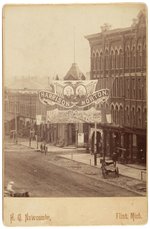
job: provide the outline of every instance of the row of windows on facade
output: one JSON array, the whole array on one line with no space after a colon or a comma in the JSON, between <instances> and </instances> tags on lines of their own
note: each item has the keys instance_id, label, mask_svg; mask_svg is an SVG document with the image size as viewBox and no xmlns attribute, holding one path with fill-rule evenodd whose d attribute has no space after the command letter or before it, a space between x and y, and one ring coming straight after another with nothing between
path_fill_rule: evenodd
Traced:
<instances>
[{"instance_id":1,"label":"row of windows on facade","mask_svg":"<svg viewBox=\"0 0 150 229\"><path fill-rule=\"evenodd\" d=\"M15 113L23 116L27 115L28 116L35 116L36 111L36 107L35 104L18 104L20 103L14 104L14 102L8 102L10 103L6 103L5 106L5 110L6 112L15 114Z\"/></svg>"},{"instance_id":2,"label":"row of windows on facade","mask_svg":"<svg viewBox=\"0 0 150 229\"><path fill-rule=\"evenodd\" d=\"M107 51L106 49L105 53L96 51L96 54L94 50L91 56L91 70L94 71L100 71L104 69L106 70L117 69L123 69L125 66L125 69L134 68L132 69L139 68L139 69L143 67L144 69L146 66L146 47L142 48L140 45L138 51L137 49L136 51L134 47L130 52L130 50L128 46L124 54L122 50L123 49L113 51L113 50L109 53L108 49Z\"/></svg>"},{"instance_id":3,"label":"row of windows on facade","mask_svg":"<svg viewBox=\"0 0 150 229\"><path fill-rule=\"evenodd\" d=\"M142 110L141 106L139 106L136 108L135 106L131 106L131 110L130 108L127 104L125 107L125 112L123 108L124 108L122 104L118 105L119 104L113 105L115 104L111 104L110 108L111 108L111 112L112 118L113 123L114 123L121 126L125 124L128 126L136 126L140 128L145 127L146 127L146 120L147 110L145 106ZM107 111L109 109L109 107L108 103L101 105L106 108ZM124 116L125 113L125 117ZM125 118L125 120L123 119Z\"/></svg>"},{"instance_id":4,"label":"row of windows on facade","mask_svg":"<svg viewBox=\"0 0 150 229\"><path fill-rule=\"evenodd\" d=\"M125 85L124 83L124 79L122 78L116 78L114 81L112 89L112 97L121 97L125 96L125 98L138 99L146 99L146 80L142 78L134 79L136 78L129 79L128 77L125 81ZM124 90L124 86L125 88L125 93Z\"/></svg>"},{"instance_id":5,"label":"row of windows on facade","mask_svg":"<svg viewBox=\"0 0 150 229\"><path fill-rule=\"evenodd\" d=\"M132 77L131 76L127 77L116 77L109 79L111 78L104 77L100 78L99 82L101 90L103 88L108 88L110 89L111 97L123 97L129 99L142 100L146 100L146 80L145 76L136 77Z\"/></svg>"}]
</instances>

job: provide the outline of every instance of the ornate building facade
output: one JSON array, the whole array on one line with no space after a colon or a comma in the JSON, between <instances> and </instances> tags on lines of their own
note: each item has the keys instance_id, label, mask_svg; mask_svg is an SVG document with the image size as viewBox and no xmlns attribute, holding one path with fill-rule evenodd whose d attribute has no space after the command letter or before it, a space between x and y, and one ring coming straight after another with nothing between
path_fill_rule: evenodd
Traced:
<instances>
[{"instance_id":1,"label":"ornate building facade","mask_svg":"<svg viewBox=\"0 0 150 229\"><path fill-rule=\"evenodd\" d=\"M106 124L106 125L99 124L99 127L103 129L104 137L104 150L107 155L111 155L113 150L117 150L121 159L123 160L145 162L146 160L146 137L147 115L146 92L146 49L146 25L145 12L141 11L138 15L137 20L130 26L132 27L111 30L103 29L101 33L93 34L85 37L89 41L91 52L91 79L98 79L101 88L110 88L111 94L109 102L100 106L99 109L111 112L111 125Z\"/></svg>"}]
</instances>

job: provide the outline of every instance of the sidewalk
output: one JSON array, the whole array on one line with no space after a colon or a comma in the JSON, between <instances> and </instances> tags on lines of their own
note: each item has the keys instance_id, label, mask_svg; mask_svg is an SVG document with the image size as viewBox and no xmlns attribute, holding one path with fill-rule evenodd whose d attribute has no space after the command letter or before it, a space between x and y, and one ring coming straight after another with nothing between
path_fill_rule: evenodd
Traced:
<instances>
[{"instance_id":1,"label":"sidewalk","mask_svg":"<svg viewBox=\"0 0 150 229\"><path fill-rule=\"evenodd\" d=\"M136 179L146 181L146 167L142 166L138 166L137 164L135 169L134 165L126 165L120 164L118 163L117 165L119 169L119 174ZM94 166L94 156L90 154L86 154L82 153L83 154L78 153L72 154L72 153L70 154L62 155L62 157L73 160L90 165L95 167L100 168L101 166L100 159L102 158L97 158L97 166Z\"/></svg>"},{"instance_id":2,"label":"sidewalk","mask_svg":"<svg viewBox=\"0 0 150 229\"><path fill-rule=\"evenodd\" d=\"M94 156L88 153L84 153L86 152L86 149L84 148L80 148L66 147L64 148L51 145L47 145L48 147L48 152L51 153L60 153L63 155L58 155L61 157L79 162L92 166L99 168L101 167L100 160L102 158L97 158L97 166L94 166ZM117 164L117 165L119 169L119 174L132 178L144 181L146 181L146 167L140 165L130 164L122 165L124 164ZM29 141L20 139L19 144L29 147ZM37 149L37 143L36 141L32 141L31 144L31 148L36 149ZM39 142L38 145L38 149L40 149L40 146L41 142Z\"/></svg>"},{"instance_id":3,"label":"sidewalk","mask_svg":"<svg viewBox=\"0 0 150 229\"><path fill-rule=\"evenodd\" d=\"M86 151L86 149L84 148L77 148L72 146L68 147L70 146L64 147L60 147L49 144L47 144L48 150L48 152L64 153L74 152L74 151L82 153L82 152L85 153ZM38 149L37 148L37 142L35 141L31 141L31 146L29 146L29 140L23 139L19 139L18 142L18 144L20 144L31 148L37 150L40 150L40 147L41 143L44 143L42 142L38 142Z\"/></svg>"}]
</instances>

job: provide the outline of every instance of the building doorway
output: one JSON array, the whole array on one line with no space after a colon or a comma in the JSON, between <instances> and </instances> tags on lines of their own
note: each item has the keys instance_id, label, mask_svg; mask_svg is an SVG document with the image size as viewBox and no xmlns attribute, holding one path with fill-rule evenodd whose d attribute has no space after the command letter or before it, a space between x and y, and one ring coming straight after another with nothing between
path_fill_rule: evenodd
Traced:
<instances>
[{"instance_id":1,"label":"building doorway","mask_svg":"<svg viewBox=\"0 0 150 229\"><path fill-rule=\"evenodd\" d=\"M72 124L68 124L68 145L75 145L76 143L76 131L75 124L71 123Z\"/></svg>"}]
</instances>

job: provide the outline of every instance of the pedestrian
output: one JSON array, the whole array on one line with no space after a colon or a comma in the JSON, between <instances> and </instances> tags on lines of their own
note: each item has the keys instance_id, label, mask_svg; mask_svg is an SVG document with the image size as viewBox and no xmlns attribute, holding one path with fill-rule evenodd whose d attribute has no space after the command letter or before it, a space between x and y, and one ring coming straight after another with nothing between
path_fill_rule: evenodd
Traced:
<instances>
[{"instance_id":1,"label":"pedestrian","mask_svg":"<svg viewBox=\"0 0 150 229\"><path fill-rule=\"evenodd\" d=\"M41 142L40 147L41 153L43 153L43 144Z\"/></svg>"},{"instance_id":2,"label":"pedestrian","mask_svg":"<svg viewBox=\"0 0 150 229\"><path fill-rule=\"evenodd\" d=\"M45 151L44 149L45 155L46 155L48 151L48 146L45 145Z\"/></svg>"},{"instance_id":3,"label":"pedestrian","mask_svg":"<svg viewBox=\"0 0 150 229\"><path fill-rule=\"evenodd\" d=\"M10 196L14 196L15 191L14 191L13 187L14 183L13 181L10 181L7 186L6 190L9 194Z\"/></svg>"},{"instance_id":4,"label":"pedestrian","mask_svg":"<svg viewBox=\"0 0 150 229\"><path fill-rule=\"evenodd\" d=\"M116 163L118 159L118 156L117 152L113 152L112 157L113 163L114 161L114 166L116 166Z\"/></svg>"}]
</instances>

